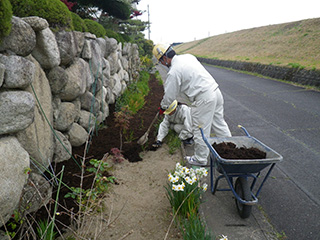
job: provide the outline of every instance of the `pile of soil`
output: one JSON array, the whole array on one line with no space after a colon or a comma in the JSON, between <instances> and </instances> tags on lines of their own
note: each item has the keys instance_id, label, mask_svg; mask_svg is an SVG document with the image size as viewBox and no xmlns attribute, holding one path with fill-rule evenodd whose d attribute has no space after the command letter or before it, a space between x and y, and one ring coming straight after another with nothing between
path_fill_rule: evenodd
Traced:
<instances>
[{"instance_id":1,"label":"pile of soil","mask_svg":"<svg viewBox=\"0 0 320 240\"><path fill-rule=\"evenodd\" d=\"M214 142L213 147L222 158L229 159L265 159L266 157L266 153L254 147L246 148L247 147L242 147L238 148L234 143L230 142L223 142L218 144Z\"/></svg>"}]
</instances>

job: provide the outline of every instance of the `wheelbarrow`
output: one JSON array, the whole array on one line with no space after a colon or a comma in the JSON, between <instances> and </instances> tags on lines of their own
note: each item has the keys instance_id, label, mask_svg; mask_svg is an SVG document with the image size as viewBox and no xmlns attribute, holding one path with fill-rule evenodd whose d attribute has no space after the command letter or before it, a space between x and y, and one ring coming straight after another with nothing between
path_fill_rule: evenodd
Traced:
<instances>
[{"instance_id":1,"label":"wheelbarrow","mask_svg":"<svg viewBox=\"0 0 320 240\"><path fill-rule=\"evenodd\" d=\"M251 213L252 206L258 203L258 197L263 185L269 176L276 163L282 161L282 156L260 141L250 135L242 125L237 126L245 132L246 136L218 137L206 138L201 127L200 129L203 139L210 151L210 182L212 195L217 191L231 191L235 197L236 207L241 218L248 218ZM243 147L249 148L254 147L266 153L266 158L262 159L225 159L221 157L213 147L213 143L219 144L223 142L230 142L236 145L238 148ZM258 187L257 185L257 190L254 195L253 191L262 170L264 170L265 168L267 172ZM224 178L227 181L229 188L218 188L219 180Z\"/></svg>"}]
</instances>

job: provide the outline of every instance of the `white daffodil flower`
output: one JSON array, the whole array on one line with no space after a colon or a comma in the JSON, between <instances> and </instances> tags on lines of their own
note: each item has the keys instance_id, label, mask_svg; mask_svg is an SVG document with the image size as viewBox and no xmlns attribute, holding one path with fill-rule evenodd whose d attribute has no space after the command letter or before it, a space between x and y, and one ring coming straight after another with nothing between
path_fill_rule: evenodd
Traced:
<instances>
[{"instance_id":1,"label":"white daffodil flower","mask_svg":"<svg viewBox=\"0 0 320 240\"><path fill-rule=\"evenodd\" d=\"M221 235L219 239L220 240L228 240L227 236Z\"/></svg>"},{"instance_id":2,"label":"white daffodil flower","mask_svg":"<svg viewBox=\"0 0 320 240\"><path fill-rule=\"evenodd\" d=\"M202 188L204 192L207 191L208 184L204 183L202 187Z\"/></svg>"}]
</instances>

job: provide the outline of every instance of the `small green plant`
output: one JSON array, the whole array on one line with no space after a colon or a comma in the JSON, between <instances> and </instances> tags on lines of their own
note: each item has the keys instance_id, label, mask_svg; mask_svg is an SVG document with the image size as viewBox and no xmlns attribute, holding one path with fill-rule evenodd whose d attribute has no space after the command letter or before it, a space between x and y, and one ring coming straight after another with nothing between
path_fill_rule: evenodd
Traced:
<instances>
[{"instance_id":1,"label":"small green plant","mask_svg":"<svg viewBox=\"0 0 320 240\"><path fill-rule=\"evenodd\" d=\"M93 166L87 169L87 171L94 174L95 175L95 179L94 184L92 189L83 189L79 187L71 187L72 191L67 193L64 197L67 198L71 197L72 198L78 200L76 201L80 201L80 194L82 194L82 204L84 204L91 200L93 201L95 200L108 190L108 187L109 183L114 183L115 176L108 176L110 177L103 176L103 173L107 170L109 166L108 163L104 162L103 160L91 159L89 163Z\"/></svg>"},{"instance_id":2,"label":"small green plant","mask_svg":"<svg viewBox=\"0 0 320 240\"><path fill-rule=\"evenodd\" d=\"M163 81L160 73L158 72L160 71L156 71L154 75L155 75L155 77L158 81L160 85L163 85Z\"/></svg>"},{"instance_id":3,"label":"small green plant","mask_svg":"<svg viewBox=\"0 0 320 240\"><path fill-rule=\"evenodd\" d=\"M146 55L147 56L142 56L140 57L141 67L143 70L150 71L153 67L154 66L151 58L150 58Z\"/></svg>"},{"instance_id":4,"label":"small green plant","mask_svg":"<svg viewBox=\"0 0 320 240\"><path fill-rule=\"evenodd\" d=\"M48 222L48 220L41 220L38 224L37 231L39 239L44 240L53 240L57 234L57 232L53 231L53 223L52 221Z\"/></svg>"},{"instance_id":5,"label":"small green plant","mask_svg":"<svg viewBox=\"0 0 320 240\"><path fill-rule=\"evenodd\" d=\"M21 217L21 215L19 211L18 210L14 210L14 212L11 217L12 217L10 221L6 224L5 229L6 227L6 235L11 236L9 237L14 238L19 229L18 229L20 225L22 225L24 221L23 217Z\"/></svg>"},{"instance_id":6,"label":"small green plant","mask_svg":"<svg viewBox=\"0 0 320 240\"><path fill-rule=\"evenodd\" d=\"M293 68L298 69L303 69L306 67L304 66L303 66L298 63L289 63L288 65Z\"/></svg>"},{"instance_id":7,"label":"small green plant","mask_svg":"<svg viewBox=\"0 0 320 240\"><path fill-rule=\"evenodd\" d=\"M175 132L175 131L170 129L166 137L167 144L169 148L169 152L170 154L174 154L180 147L181 145L181 141Z\"/></svg>"},{"instance_id":8,"label":"small green plant","mask_svg":"<svg viewBox=\"0 0 320 240\"><path fill-rule=\"evenodd\" d=\"M203 168L198 168L196 169L183 167L180 163L176 163L176 169L171 173L169 173L168 178L169 182L166 187L167 192L167 196L175 214L177 211L179 215L183 218L187 217L194 213L194 214L198 213L198 209L200 204L200 198L202 193L207 190L207 184L200 185L200 179L208 174L207 169Z\"/></svg>"}]
</instances>

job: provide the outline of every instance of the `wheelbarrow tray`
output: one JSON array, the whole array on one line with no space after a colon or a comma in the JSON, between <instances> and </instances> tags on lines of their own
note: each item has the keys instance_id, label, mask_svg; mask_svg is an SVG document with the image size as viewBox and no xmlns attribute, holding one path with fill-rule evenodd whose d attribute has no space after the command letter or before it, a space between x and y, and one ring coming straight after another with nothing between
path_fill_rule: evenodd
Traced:
<instances>
[{"instance_id":1,"label":"wheelbarrow tray","mask_svg":"<svg viewBox=\"0 0 320 240\"><path fill-rule=\"evenodd\" d=\"M251 136L235 136L233 137L218 137L208 138L208 142L209 142L211 146L210 151L210 156L213 160L218 162L218 171L222 174L221 168L222 166L226 173L255 173L259 172L270 164L278 162L282 160L282 156L272 149L260 141L255 138ZM250 147L256 148L266 153L266 158L260 159L226 159L220 156L217 152L212 145L214 143L218 144L223 142L230 142L236 145L237 148L243 147L248 148L252 148Z\"/></svg>"}]
</instances>

